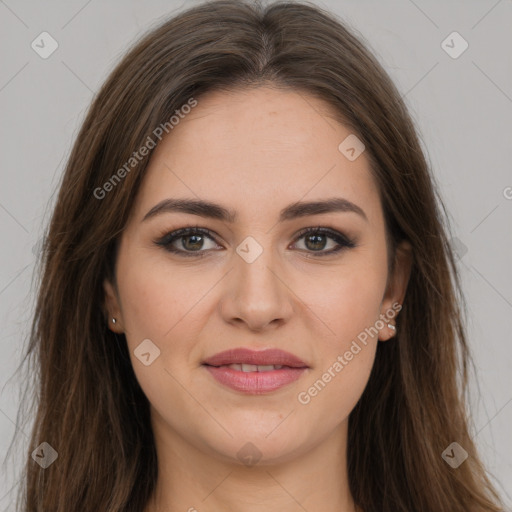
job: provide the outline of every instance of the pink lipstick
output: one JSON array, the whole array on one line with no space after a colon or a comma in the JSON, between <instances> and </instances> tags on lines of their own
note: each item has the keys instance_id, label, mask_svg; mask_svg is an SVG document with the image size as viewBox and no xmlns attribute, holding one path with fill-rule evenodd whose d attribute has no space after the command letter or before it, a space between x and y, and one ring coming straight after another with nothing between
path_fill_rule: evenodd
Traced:
<instances>
[{"instance_id":1,"label":"pink lipstick","mask_svg":"<svg viewBox=\"0 0 512 512\"><path fill-rule=\"evenodd\" d=\"M221 352L205 360L202 364L218 382L234 390L249 394L262 394L279 389L293 382L301 377L309 367L307 364L294 355L279 349L269 349L257 351L243 348L238 348Z\"/></svg>"}]
</instances>

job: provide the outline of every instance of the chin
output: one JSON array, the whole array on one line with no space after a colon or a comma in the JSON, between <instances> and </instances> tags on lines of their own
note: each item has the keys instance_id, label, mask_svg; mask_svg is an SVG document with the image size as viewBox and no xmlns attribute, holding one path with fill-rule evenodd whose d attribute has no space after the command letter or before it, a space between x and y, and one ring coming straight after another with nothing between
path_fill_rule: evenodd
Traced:
<instances>
[{"instance_id":1,"label":"chin","mask_svg":"<svg viewBox=\"0 0 512 512\"><path fill-rule=\"evenodd\" d=\"M236 426L232 425L230 431L233 436L221 435L205 440L208 445L215 453L217 457L227 463L245 466L255 466L275 465L289 462L295 459L301 452L305 452L309 449L309 445L314 444L314 440L306 434L304 428L299 429L275 427L279 423L274 421L270 424L245 424Z\"/></svg>"}]
</instances>

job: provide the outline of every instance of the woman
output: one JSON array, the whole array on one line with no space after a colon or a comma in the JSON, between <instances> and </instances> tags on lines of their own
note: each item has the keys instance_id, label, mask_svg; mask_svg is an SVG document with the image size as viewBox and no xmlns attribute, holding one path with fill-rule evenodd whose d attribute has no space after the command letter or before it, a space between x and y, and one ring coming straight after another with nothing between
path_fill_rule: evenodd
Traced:
<instances>
[{"instance_id":1,"label":"woman","mask_svg":"<svg viewBox=\"0 0 512 512\"><path fill-rule=\"evenodd\" d=\"M463 400L468 352L459 301L459 282L435 187L408 112L387 74L365 47L337 18L307 3L276 3L264 8L249 2L226 0L201 4L163 23L132 48L108 78L93 103L70 155L44 246L42 276L28 357L38 374L39 399L21 507L24 511L269 511L502 511L469 435Z\"/></svg>"}]
</instances>

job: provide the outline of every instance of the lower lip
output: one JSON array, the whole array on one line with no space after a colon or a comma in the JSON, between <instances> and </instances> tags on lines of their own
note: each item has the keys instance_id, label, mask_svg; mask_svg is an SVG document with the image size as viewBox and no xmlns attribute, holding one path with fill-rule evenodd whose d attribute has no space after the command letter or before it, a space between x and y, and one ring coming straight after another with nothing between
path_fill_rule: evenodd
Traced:
<instances>
[{"instance_id":1,"label":"lower lip","mask_svg":"<svg viewBox=\"0 0 512 512\"><path fill-rule=\"evenodd\" d=\"M219 367L203 365L217 381L226 386L237 391L250 394L261 394L273 391L281 388L299 379L308 368L285 368L263 372L244 372L224 366Z\"/></svg>"}]
</instances>

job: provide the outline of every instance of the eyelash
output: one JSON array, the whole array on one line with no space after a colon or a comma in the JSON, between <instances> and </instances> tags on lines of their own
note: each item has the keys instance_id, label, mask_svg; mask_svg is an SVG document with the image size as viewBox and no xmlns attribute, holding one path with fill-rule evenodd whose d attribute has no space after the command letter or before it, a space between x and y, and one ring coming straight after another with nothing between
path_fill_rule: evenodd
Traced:
<instances>
[{"instance_id":1,"label":"eyelash","mask_svg":"<svg viewBox=\"0 0 512 512\"><path fill-rule=\"evenodd\" d=\"M186 251L172 247L173 242L188 235L199 234L206 236L215 242L213 234L210 230L197 226L192 227L186 227L167 233L162 237L153 242L158 246L163 247L166 251L186 257L197 257L201 258L207 256L208 250L190 251ZM324 227L310 227L300 231L295 239L295 243L306 235L319 233L327 235L338 244L337 248L326 251L305 251L313 254L313 257L321 257L338 253L343 250L356 247L355 241L350 239L341 233L332 229Z\"/></svg>"}]
</instances>

